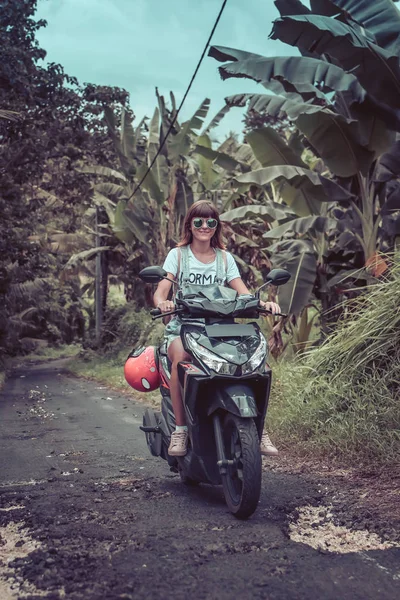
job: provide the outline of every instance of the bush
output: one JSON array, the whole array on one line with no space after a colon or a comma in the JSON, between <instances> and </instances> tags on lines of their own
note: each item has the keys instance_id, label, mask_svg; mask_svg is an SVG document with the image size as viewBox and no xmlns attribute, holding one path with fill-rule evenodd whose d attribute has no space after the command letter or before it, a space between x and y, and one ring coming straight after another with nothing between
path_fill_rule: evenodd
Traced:
<instances>
[{"instance_id":1,"label":"bush","mask_svg":"<svg viewBox=\"0 0 400 600\"><path fill-rule=\"evenodd\" d=\"M111 308L106 312L104 320L102 340L102 349L105 354L116 353L127 348L132 348L141 345L158 345L161 341L163 336L164 326L160 320L152 321L151 317L147 309L138 309L135 303L131 302L122 306Z\"/></svg>"},{"instance_id":2,"label":"bush","mask_svg":"<svg viewBox=\"0 0 400 600\"><path fill-rule=\"evenodd\" d=\"M395 264L389 279L367 289L364 295L353 301L352 309L338 326L337 330L319 347L307 353L304 359L290 362L284 360L275 367L274 400L271 405L271 426L290 438L302 442L309 449L314 448L345 457L394 463L400 459L400 411L399 407L400 355L400 312L397 304L400 294L400 266Z\"/></svg>"}]
</instances>

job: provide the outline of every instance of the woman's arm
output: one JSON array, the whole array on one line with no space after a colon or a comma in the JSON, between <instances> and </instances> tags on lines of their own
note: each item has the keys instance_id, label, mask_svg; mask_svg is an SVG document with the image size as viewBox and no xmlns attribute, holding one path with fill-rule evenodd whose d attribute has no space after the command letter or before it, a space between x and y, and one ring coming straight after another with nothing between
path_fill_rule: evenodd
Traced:
<instances>
[{"instance_id":1,"label":"woman's arm","mask_svg":"<svg viewBox=\"0 0 400 600\"><path fill-rule=\"evenodd\" d=\"M231 280L228 285L236 291L239 295L242 294L251 294L251 293L246 286L241 278L236 278L232 280Z\"/></svg>"},{"instance_id":2,"label":"woman's arm","mask_svg":"<svg viewBox=\"0 0 400 600\"><path fill-rule=\"evenodd\" d=\"M228 285L240 294L252 294L248 289L244 283L241 278L236 278L231 280ZM267 310L271 311L274 314L280 312L280 307L277 303L271 302L265 302L260 299L260 304Z\"/></svg>"},{"instance_id":3,"label":"woman's arm","mask_svg":"<svg viewBox=\"0 0 400 600\"><path fill-rule=\"evenodd\" d=\"M159 308L163 312L167 312L173 309L174 305L173 301L167 301L168 297L172 284L171 282L166 280L167 279L162 279L158 285L153 297L153 302L155 307ZM172 273L167 273L167 277L172 280L176 279Z\"/></svg>"}]
</instances>

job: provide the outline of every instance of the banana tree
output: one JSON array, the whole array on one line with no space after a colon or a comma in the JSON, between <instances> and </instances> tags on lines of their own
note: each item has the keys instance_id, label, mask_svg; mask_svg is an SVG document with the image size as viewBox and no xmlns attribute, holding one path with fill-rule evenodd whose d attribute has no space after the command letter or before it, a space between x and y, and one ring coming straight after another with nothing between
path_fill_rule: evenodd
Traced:
<instances>
[{"instance_id":1,"label":"banana tree","mask_svg":"<svg viewBox=\"0 0 400 600\"><path fill-rule=\"evenodd\" d=\"M388 211L400 208L397 195L393 195L388 207L387 186L377 181L380 159L394 141L394 131L399 129L399 85L398 33L400 29L400 14L389 0L380 0L375 3L351 0L311 2L311 10L296 0L279 0L275 3L283 16L274 23L271 37L298 46L303 56L291 57L266 57L230 48L212 47L209 54L225 64L219 69L223 79L236 77L253 79L278 96L241 94L226 99L228 106L248 106L278 119L290 119L313 152L325 164L327 179L332 185L336 182L341 186L330 198L336 205L322 204L315 196L315 191L324 189L323 181L303 171L301 177L294 167L306 168L299 156L288 153L289 146L281 139L282 145L271 142L265 134L260 152L276 158L264 163L265 168L277 167L276 180L281 183L280 191L297 211L298 217L316 216L335 217L332 206L340 206L337 230L333 240L323 232L323 238L317 253L329 264L331 250L336 256L342 252L342 267L353 268L354 264L348 260L349 249L356 244L363 257L361 266L373 265L377 250L381 247L383 215ZM313 219L301 222L293 219L293 225L265 233L267 237L283 238L305 236L305 226L324 222ZM259 170L239 177L239 182L265 185L271 181L272 171ZM307 237L312 237L312 230L307 230Z\"/></svg>"},{"instance_id":2,"label":"banana tree","mask_svg":"<svg viewBox=\"0 0 400 600\"><path fill-rule=\"evenodd\" d=\"M221 176L210 158L204 156L198 164L194 151L197 143L212 147L208 132L215 127L226 112L225 108L216 115L208 125L204 126L204 121L209 111L210 101L206 98L192 117L180 125L176 120L161 153L156 154L176 114L175 99L171 93L171 109L167 108L165 100L157 91L158 104L147 126L145 119L135 129L127 112L123 111L119 127L111 109L106 108L105 117L120 163L120 170L99 166L83 166L81 171L96 177L93 187L93 204L101 208L108 220L107 231L103 232L117 241L107 243L124 257L119 273L126 286L127 299L137 298L135 291L135 276L142 267L149 264L161 264L171 245L178 240L183 218L193 201L218 184Z\"/></svg>"}]
</instances>

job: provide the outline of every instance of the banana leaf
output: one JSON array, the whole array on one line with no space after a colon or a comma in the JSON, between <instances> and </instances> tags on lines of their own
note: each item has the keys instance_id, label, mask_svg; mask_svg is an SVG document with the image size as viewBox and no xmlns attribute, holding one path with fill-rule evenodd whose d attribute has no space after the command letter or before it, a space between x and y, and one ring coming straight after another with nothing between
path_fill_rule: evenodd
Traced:
<instances>
[{"instance_id":1,"label":"banana leaf","mask_svg":"<svg viewBox=\"0 0 400 600\"><path fill-rule=\"evenodd\" d=\"M225 98L226 103L231 107L243 107L248 103L248 110L254 110L258 112L265 112L274 118L281 119L288 117L294 120L302 114L313 114L322 111L330 110L324 107L305 102L303 102L299 94L300 100L298 100L278 95L256 94L245 93L231 96Z\"/></svg>"},{"instance_id":2,"label":"banana leaf","mask_svg":"<svg viewBox=\"0 0 400 600\"><path fill-rule=\"evenodd\" d=\"M318 15L331 17L348 25L356 32L356 34L366 38L370 42L377 44L377 38L360 23L352 17L350 13L337 5L333 0L310 0L311 12Z\"/></svg>"},{"instance_id":3,"label":"banana leaf","mask_svg":"<svg viewBox=\"0 0 400 600\"><path fill-rule=\"evenodd\" d=\"M289 15L304 14L310 14L310 9L303 5L300 0L275 0L275 4L282 17L283 16Z\"/></svg>"},{"instance_id":4,"label":"banana leaf","mask_svg":"<svg viewBox=\"0 0 400 600\"><path fill-rule=\"evenodd\" d=\"M349 106L344 97L345 106L342 107L346 114L350 112L350 117L357 122L357 126L358 132L356 136L360 144L368 150L372 151L378 157L388 150L395 140L396 135L394 129L397 129L397 119L391 118L387 119L385 114L373 107L369 106L368 101L360 104L355 103Z\"/></svg>"},{"instance_id":5,"label":"banana leaf","mask_svg":"<svg viewBox=\"0 0 400 600\"><path fill-rule=\"evenodd\" d=\"M382 182L387 182L400 177L400 141L396 141L390 149L390 150L381 156L377 170L376 180Z\"/></svg>"},{"instance_id":6,"label":"banana leaf","mask_svg":"<svg viewBox=\"0 0 400 600\"><path fill-rule=\"evenodd\" d=\"M86 166L80 167L77 171L81 173L90 174L112 178L118 179L122 181L126 182L127 180L124 174L118 171L111 168L93 165Z\"/></svg>"},{"instance_id":7,"label":"banana leaf","mask_svg":"<svg viewBox=\"0 0 400 600\"><path fill-rule=\"evenodd\" d=\"M122 199L127 198L128 194L128 190L126 186L106 182L104 183L99 183L95 185L94 190L98 192L104 196L119 200Z\"/></svg>"},{"instance_id":8,"label":"banana leaf","mask_svg":"<svg viewBox=\"0 0 400 600\"><path fill-rule=\"evenodd\" d=\"M295 101L279 96L244 94L229 97L226 101L235 106L242 106L247 102L258 111L262 111L275 118L281 118L288 117L295 120L296 124L328 166L337 176L348 177L354 175L360 171L366 174L374 158L374 153L362 147L357 141L357 136L359 132L359 127L356 121L347 119L327 108L316 105Z\"/></svg>"},{"instance_id":9,"label":"banana leaf","mask_svg":"<svg viewBox=\"0 0 400 600\"><path fill-rule=\"evenodd\" d=\"M309 304L316 278L317 272L317 260L311 243L304 240L292 240L279 243L279 251L270 258L274 268L286 268L291 274L291 278L288 283L278 288L278 301L283 312L290 314L299 315L305 306Z\"/></svg>"},{"instance_id":10,"label":"banana leaf","mask_svg":"<svg viewBox=\"0 0 400 600\"><path fill-rule=\"evenodd\" d=\"M340 177L349 177L361 173L366 176L376 154L359 144L356 137L358 132L357 123L353 121L350 122L341 116L321 111L312 115L303 114L296 120L296 125L306 137L318 154L324 161L331 172Z\"/></svg>"},{"instance_id":11,"label":"banana leaf","mask_svg":"<svg viewBox=\"0 0 400 600\"><path fill-rule=\"evenodd\" d=\"M209 190L213 189L216 182L219 178L219 175L216 171L213 166L213 158L205 156L199 152L197 152L196 161L198 167L200 171L202 182L206 189ZM199 146L209 149L211 149L211 140L207 134L203 133L197 140Z\"/></svg>"},{"instance_id":12,"label":"banana leaf","mask_svg":"<svg viewBox=\"0 0 400 600\"><path fill-rule=\"evenodd\" d=\"M199 143L195 147L193 153L198 154L208 160L228 171L236 171L237 169L244 170L248 170L250 166L237 160L233 157L221 152L214 150L210 147L207 147ZM201 138L197 139L200 143Z\"/></svg>"},{"instance_id":13,"label":"banana leaf","mask_svg":"<svg viewBox=\"0 0 400 600\"><path fill-rule=\"evenodd\" d=\"M146 176L142 183L142 188L146 190L149 193L150 197L156 201L158 205L163 205L168 196L169 179L168 181L169 172L167 162L165 157L161 153L157 158L152 168L147 173L147 168L144 164L139 167L137 174L140 181L141 181L145 174Z\"/></svg>"},{"instance_id":14,"label":"banana leaf","mask_svg":"<svg viewBox=\"0 0 400 600\"><path fill-rule=\"evenodd\" d=\"M160 95L156 87L156 96L158 101L160 120L160 125L159 140L160 144L165 138L170 127L172 120L172 116L167 109L165 103L164 97ZM171 137L176 135L179 131L179 125L176 120L171 130ZM168 155L168 143L165 143L161 151L162 154L167 157Z\"/></svg>"},{"instance_id":15,"label":"banana leaf","mask_svg":"<svg viewBox=\"0 0 400 600\"><path fill-rule=\"evenodd\" d=\"M84 261L92 258L100 252L104 252L110 250L110 246L100 246L102 247L91 248L93 249L83 251L79 253L75 254L69 258L68 262L65 264L64 269L74 268L80 263Z\"/></svg>"},{"instance_id":16,"label":"banana leaf","mask_svg":"<svg viewBox=\"0 0 400 600\"><path fill-rule=\"evenodd\" d=\"M108 197L104 195L99 191L95 189L93 193L93 202L96 206L100 206L104 208L107 214L109 221L112 223L114 220L116 205L115 203L111 201Z\"/></svg>"},{"instance_id":17,"label":"banana leaf","mask_svg":"<svg viewBox=\"0 0 400 600\"><path fill-rule=\"evenodd\" d=\"M305 164L298 155L293 152L278 133L271 128L265 128L251 131L247 137L248 142L251 147L256 158L263 167L279 166L283 165L296 166L303 168L307 168ZM308 216L311 214L318 214L320 210L319 202L308 193L306 188L297 188L285 182L279 191L282 197L288 205L296 205L293 208L299 216Z\"/></svg>"},{"instance_id":18,"label":"banana leaf","mask_svg":"<svg viewBox=\"0 0 400 600\"><path fill-rule=\"evenodd\" d=\"M159 148L160 144L160 116L159 109L156 107L149 125L148 141L147 146L147 162L149 167Z\"/></svg>"},{"instance_id":19,"label":"banana leaf","mask_svg":"<svg viewBox=\"0 0 400 600\"><path fill-rule=\"evenodd\" d=\"M400 47L400 13L391 0L331 0L335 5L349 13L355 21L361 24L374 35L379 46L397 54L399 53ZM313 0L312 3L318 5L318 1Z\"/></svg>"},{"instance_id":20,"label":"banana leaf","mask_svg":"<svg viewBox=\"0 0 400 600\"><path fill-rule=\"evenodd\" d=\"M211 130L212 129L216 127L229 111L231 107L227 106L222 107L207 126L202 130L201 135L201 136L206 135L208 135Z\"/></svg>"},{"instance_id":21,"label":"banana leaf","mask_svg":"<svg viewBox=\"0 0 400 600\"><path fill-rule=\"evenodd\" d=\"M233 253L232 252L232 256L246 274L250 270L253 274L257 286L263 285L264 281L261 271L255 267L253 265L249 264L237 255Z\"/></svg>"},{"instance_id":22,"label":"banana leaf","mask_svg":"<svg viewBox=\"0 0 400 600\"><path fill-rule=\"evenodd\" d=\"M112 225L112 229L117 238L125 244L131 245L135 239L135 237L133 233L130 229L128 224L124 216L124 212L127 204L126 201L121 200L117 205L115 210L114 219Z\"/></svg>"},{"instance_id":23,"label":"banana leaf","mask_svg":"<svg viewBox=\"0 0 400 600\"><path fill-rule=\"evenodd\" d=\"M219 68L220 75L224 80L230 77L251 79L262 84L272 79L286 80L289 84L306 84L317 85L321 92L344 91L351 93L352 101L360 102L364 100L366 93L355 76L346 72L338 66L315 58L303 57L268 57L246 52L241 50L218 46L212 46L208 54L221 62L233 61Z\"/></svg>"},{"instance_id":24,"label":"banana leaf","mask_svg":"<svg viewBox=\"0 0 400 600\"><path fill-rule=\"evenodd\" d=\"M308 233L314 235L317 233L324 233L337 227L337 220L326 217L318 216L310 216L308 217L297 218L290 221L270 230L263 234L263 239L280 239L287 233L296 233L300 235L304 235Z\"/></svg>"},{"instance_id":25,"label":"banana leaf","mask_svg":"<svg viewBox=\"0 0 400 600\"><path fill-rule=\"evenodd\" d=\"M302 15L285 17L275 21L270 37L301 48L312 51L322 56L327 55L338 61L344 70L355 74L366 91L382 102L398 106L400 89L400 69L398 57L392 53L383 49L357 34L349 25L328 17L316 15Z\"/></svg>"},{"instance_id":26,"label":"banana leaf","mask_svg":"<svg viewBox=\"0 0 400 600\"><path fill-rule=\"evenodd\" d=\"M134 176L136 172L136 168L132 161L129 160L125 155L122 146L120 136L117 132L117 126L115 114L111 108L105 105L104 110L104 116L108 131L113 142L114 147L118 156L119 161L124 174L128 179Z\"/></svg>"},{"instance_id":27,"label":"banana leaf","mask_svg":"<svg viewBox=\"0 0 400 600\"><path fill-rule=\"evenodd\" d=\"M302 204L304 197L315 199L318 202L348 202L353 197L349 192L335 182L313 171L299 167L279 165L260 169L240 176L236 178L239 183L251 183L262 187L275 180L283 179L290 183L293 191L287 187L282 189L282 193L286 202L298 215L302 210L303 206Z\"/></svg>"},{"instance_id":28,"label":"banana leaf","mask_svg":"<svg viewBox=\"0 0 400 600\"><path fill-rule=\"evenodd\" d=\"M133 150L135 154L135 159L140 161L138 162L142 161L144 157L140 155L140 150L138 146L140 140L144 133L144 128L147 117L143 117L136 128L134 132L133 141Z\"/></svg>"},{"instance_id":29,"label":"banana leaf","mask_svg":"<svg viewBox=\"0 0 400 600\"><path fill-rule=\"evenodd\" d=\"M277 208L276 206L264 205L248 205L236 208L235 208L220 215L220 221L233 222L238 220L242 221L250 217L253 218L260 218L268 222L271 222L287 218L289 213L286 211L284 206Z\"/></svg>"},{"instance_id":30,"label":"banana leaf","mask_svg":"<svg viewBox=\"0 0 400 600\"><path fill-rule=\"evenodd\" d=\"M190 120L182 124L181 128L178 134L172 138L168 145L168 150L169 156L173 159L177 159L181 156L188 155L191 147L191 135L194 135L194 132L202 128L204 120L207 116L210 105L210 100L206 98L195 113Z\"/></svg>"},{"instance_id":31,"label":"banana leaf","mask_svg":"<svg viewBox=\"0 0 400 600\"><path fill-rule=\"evenodd\" d=\"M265 127L250 132L247 136L247 140L257 160L263 167L267 167L285 164L307 168L307 166L287 145L279 134L273 129L269 127Z\"/></svg>"},{"instance_id":32,"label":"banana leaf","mask_svg":"<svg viewBox=\"0 0 400 600\"><path fill-rule=\"evenodd\" d=\"M127 226L137 240L142 243L143 246L150 248L149 239L149 224L143 223L142 219L138 216L134 210L126 208L123 212L123 215Z\"/></svg>"},{"instance_id":33,"label":"banana leaf","mask_svg":"<svg viewBox=\"0 0 400 600\"><path fill-rule=\"evenodd\" d=\"M178 179L176 183L177 187L174 204L175 206L175 213L179 218L180 216L184 217L188 211L189 207L193 204L194 200L193 192L189 185L184 181L178 181Z\"/></svg>"},{"instance_id":34,"label":"banana leaf","mask_svg":"<svg viewBox=\"0 0 400 600\"><path fill-rule=\"evenodd\" d=\"M237 234L238 233L234 232L231 239L234 241L235 245L240 247L242 246L248 248L259 248L259 244L255 242L249 238L245 236Z\"/></svg>"},{"instance_id":35,"label":"banana leaf","mask_svg":"<svg viewBox=\"0 0 400 600\"><path fill-rule=\"evenodd\" d=\"M298 101L311 102L316 99L324 101L325 105L328 104L328 100L325 94L322 92L315 86L309 83L293 83L280 76L277 76L267 81L263 81L262 85L267 89L278 95L283 95L289 99L293 99Z\"/></svg>"}]
</instances>

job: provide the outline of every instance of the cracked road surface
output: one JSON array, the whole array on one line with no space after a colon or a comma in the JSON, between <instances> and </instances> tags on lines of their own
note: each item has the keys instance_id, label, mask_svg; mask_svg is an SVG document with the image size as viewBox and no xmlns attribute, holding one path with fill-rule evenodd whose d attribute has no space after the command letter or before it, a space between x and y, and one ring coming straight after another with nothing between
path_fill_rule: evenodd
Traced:
<instances>
[{"instance_id":1,"label":"cracked road surface","mask_svg":"<svg viewBox=\"0 0 400 600\"><path fill-rule=\"evenodd\" d=\"M330 503L317 483L300 475L269 472L266 460L261 501L255 516L244 522L236 520L227 510L221 489L203 485L196 488L185 487L161 459L152 458L148 453L144 436L139 430L144 407L95 383L69 378L56 361L15 371L7 382L0 399L0 599L7 600L16 598L60 600L172 599L255 599L282 600L319 598L326 599L394 600L400 597L400 548L371 549L374 545L347 552L332 552L293 540L289 537L290 525L304 506L323 507Z\"/></svg>"}]
</instances>

